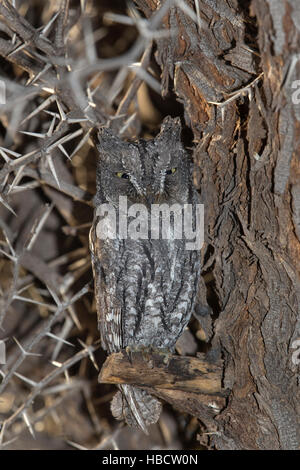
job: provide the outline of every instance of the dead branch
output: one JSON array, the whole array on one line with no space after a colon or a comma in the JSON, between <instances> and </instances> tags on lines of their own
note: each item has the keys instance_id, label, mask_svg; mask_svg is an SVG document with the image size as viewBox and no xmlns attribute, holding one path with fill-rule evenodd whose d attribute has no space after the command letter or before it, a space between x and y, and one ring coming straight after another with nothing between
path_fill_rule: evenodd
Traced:
<instances>
[{"instance_id":1,"label":"dead branch","mask_svg":"<svg viewBox=\"0 0 300 470\"><path fill-rule=\"evenodd\" d=\"M199 354L197 358L172 355L166 355L156 352L129 352L122 350L121 352L112 354L106 360L98 377L99 383L122 384L129 384L138 386L145 389L179 409L198 417L211 428L213 426L212 419L225 405L227 392L222 387L222 374L223 366L220 360L215 363L207 361L204 354Z\"/></svg>"},{"instance_id":2,"label":"dead branch","mask_svg":"<svg viewBox=\"0 0 300 470\"><path fill-rule=\"evenodd\" d=\"M222 362L212 363L205 361L204 354L197 358L171 355L164 355L156 352L143 354L139 352L131 352L129 357L125 349L120 352L110 355L104 364L99 376L99 382L103 383L120 384L124 383L143 387L144 386L162 389L166 389L179 390L189 392L211 394L216 394L221 393L222 389L221 381L222 377Z\"/></svg>"}]
</instances>

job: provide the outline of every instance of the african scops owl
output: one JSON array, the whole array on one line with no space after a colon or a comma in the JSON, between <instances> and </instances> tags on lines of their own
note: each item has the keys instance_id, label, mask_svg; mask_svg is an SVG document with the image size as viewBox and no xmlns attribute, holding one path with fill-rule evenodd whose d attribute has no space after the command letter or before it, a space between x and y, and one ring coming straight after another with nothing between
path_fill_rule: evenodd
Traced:
<instances>
[{"instance_id":1,"label":"african scops owl","mask_svg":"<svg viewBox=\"0 0 300 470\"><path fill-rule=\"evenodd\" d=\"M128 347L134 349L146 347L174 351L176 342L186 326L193 310L200 277L200 253L198 249L186 249L186 240L184 235L180 238L176 238L172 226L168 237L152 237L150 221L146 237L125 237L116 230L116 237L100 237L97 228L99 221L104 219L99 214L99 207L104 204L108 204L115 209L117 217L120 212L120 196L126 197L128 209L128 225L132 219L129 208L135 204L141 204L149 209L155 204L178 205L181 213L186 204L194 208L199 203L198 194L192 183L192 167L190 159L181 142L181 126L178 118L174 119L167 117L163 122L160 133L153 140L123 141L108 128L101 128L97 136L99 156L96 179L97 190L94 202L95 208L94 219L90 234L90 246L95 285L95 291L99 330L103 347L110 354ZM161 411L161 405L159 401L141 388L128 385L121 385L111 404L112 414L118 419L124 419L129 425L140 426L145 432L148 425L157 421ZM175 215L170 220L174 223Z\"/></svg>"}]
</instances>

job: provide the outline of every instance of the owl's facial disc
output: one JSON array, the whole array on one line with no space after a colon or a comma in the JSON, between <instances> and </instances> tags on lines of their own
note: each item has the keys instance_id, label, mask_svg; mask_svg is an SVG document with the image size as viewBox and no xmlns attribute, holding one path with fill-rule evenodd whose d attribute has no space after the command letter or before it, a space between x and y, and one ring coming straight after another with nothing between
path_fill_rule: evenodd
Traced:
<instances>
[{"instance_id":1,"label":"owl's facial disc","mask_svg":"<svg viewBox=\"0 0 300 470\"><path fill-rule=\"evenodd\" d=\"M185 160L185 155L180 143L173 144L175 143L166 142L160 138L147 142L145 156L145 167L146 167L150 182L148 190L148 198L152 198L154 204L171 201L180 200L182 194L182 186L186 185L187 187L186 173L184 169L186 165Z\"/></svg>"},{"instance_id":2,"label":"owl's facial disc","mask_svg":"<svg viewBox=\"0 0 300 470\"><path fill-rule=\"evenodd\" d=\"M100 155L100 161L98 169L97 185L99 193L99 197L118 205L120 196L126 196L131 203L143 203L148 206L154 204L179 202L184 203L188 201L189 173L189 166L188 159L180 140L180 123L170 119L165 119L161 131L153 140L140 140L136 142L127 142L122 140L108 129L103 128L99 132L99 143L98 148Z\"/></svg>"}]
</instances>

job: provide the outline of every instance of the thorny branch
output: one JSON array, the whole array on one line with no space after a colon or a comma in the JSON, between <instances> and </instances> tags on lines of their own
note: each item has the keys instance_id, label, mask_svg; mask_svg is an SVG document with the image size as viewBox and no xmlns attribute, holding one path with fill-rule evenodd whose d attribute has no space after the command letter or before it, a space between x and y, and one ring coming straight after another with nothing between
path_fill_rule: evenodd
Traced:
<instances>
[{"instance_id":1,"label":"thorny branch","mask_svg":"<svg viewBox=\"0 0 300 470\"><path fill-rule=\"evenodd\" d=\"M0 105L0 171L1 237L0 241L1 285L0 313L1 337L6 341L7 363L0 366L1 381L0 386L1 446L8 447L27 428L33 436L34 428L51 416L60 426L63 418L54 412L64 402L71 406L70 396L75 397L79 404L82 390L98 439L97 448L104 448L112 442L117 447L115 440L120 431L109 433L97 416L91 387L77 385L86 382L87 357L96 365L93 354L97 347L92 344L99 339L94 314L92 334L83 316L94 309L90 289L91 272L87 246L87 237L92 215L91 208L94 189L94 161L91 183L80 185L81 177L76 175L79 159L82 171L89 153L92 132L95 127L109 122L124 135L138 134L141 125L137 111L137 93L143 82L160 92L159 79L150 67L154 41L177 33L164 29L163 20L174 2L167 1L146 21L133 6L119 16L100 9L104 21L115 26L121 17L126 19L125 32L136 27L137 33L134 40L115 54L101 56L98 41L105 43L107 31L101 24L95 27L99 17L98 5L86 1L71 7L69 0L63 0L57 5L39 5L35 11L29 0L21 3L4 0L0 2L0 85L4 83L6 101ZM81 336L84 342L82 350L71 355L75 341L69 341L70 333ZM54 230L63 225L63 241L56 246ZM70 441L81 440L68 424ZM43 407L36 411L34 403L38 396L43 402ZM57 397L53 400L48 399L52 394Z\"/></svg>"}]
</instances>

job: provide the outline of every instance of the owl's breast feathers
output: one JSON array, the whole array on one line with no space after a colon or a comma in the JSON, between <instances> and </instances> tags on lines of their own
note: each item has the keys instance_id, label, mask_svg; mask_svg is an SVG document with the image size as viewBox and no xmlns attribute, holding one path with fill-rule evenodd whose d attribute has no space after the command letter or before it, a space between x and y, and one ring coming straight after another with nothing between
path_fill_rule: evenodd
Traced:
<instances>
[{"instance_id":1,"label":"owl's breast feathers","mask_svg":"<svg viewBox=\"0 0 300 470\"><path fill-rule=\"evenodd\" d=\"M96 300L100 333L104 347L110 352L115 352L127 346L152 346L158 348L173 349L177 340L188 322L193 308L200 276L200 252L187 250L185 246L185 240L136 240L128 239L101 240L96 237L96 229L97 219L96 217L90 235L90 245L95 282Z\"/></svg>"}]
</instances>

